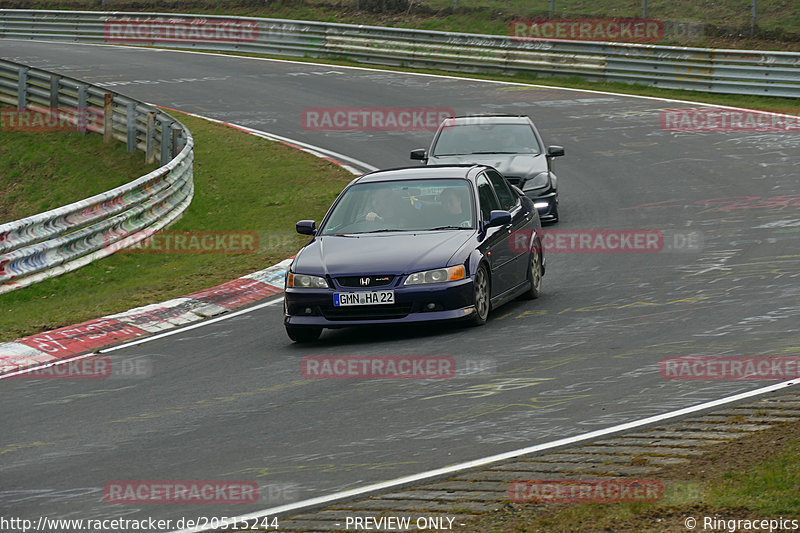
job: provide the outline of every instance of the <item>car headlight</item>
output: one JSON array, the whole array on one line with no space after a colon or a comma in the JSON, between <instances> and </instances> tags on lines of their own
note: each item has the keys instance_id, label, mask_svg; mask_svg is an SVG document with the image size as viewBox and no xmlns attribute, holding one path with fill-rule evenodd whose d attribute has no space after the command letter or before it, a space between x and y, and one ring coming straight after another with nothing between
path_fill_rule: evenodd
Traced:
<instances>
[{"instance_id":1,"label":"car headlight","mask_svg":"<svg viewBox=\"0 0 800 533\"><path fill-rule=\"evenodd\" d=\"M293 288L329 288L328 282L325 278L317 276L305 275L292 273L290 272L287 278L286 286Z\"/></svg>"},{"instance_id":2,"label":"car headlight","mask_svg":"<svg viewBox=\"0 0 800 533\"><path fill-rule=\"evenodd\" d=\"M549 176L547 172L543 172L538 174L534 177L526 181L523 186L523 191L525 191L542 188L548 185L549 180Z\"/></svg>"},{"instance_id":3,"label":"car headlight","mask_svg":"<svg viewBox=\"0 0 800 533\"><path fill-rule=\"evenodd\" d=\"M463 265L418 272L411 274L405 281L404 285L413 285L433 283L438 283L450 281L456 281L465 278L465 270Z\"/></svg>"}]
</instances>

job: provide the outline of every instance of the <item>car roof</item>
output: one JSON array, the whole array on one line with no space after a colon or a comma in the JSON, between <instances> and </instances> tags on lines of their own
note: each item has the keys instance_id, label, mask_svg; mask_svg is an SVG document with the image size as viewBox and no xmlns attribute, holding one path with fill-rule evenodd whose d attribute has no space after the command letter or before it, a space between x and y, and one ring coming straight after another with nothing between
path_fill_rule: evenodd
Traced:
<instances>
[{"instance_id":1,"label":"car roof","mask_svg":"<svg viewBox=\"0 0 800 533\"><path fill-rule=\"evenodd\" d=\"M355 179L354 183L364 183L384 181L426 179L444 179L451 178L470 179L475 173L470 170L477 169L491 168L485 165L465 164L452 164L448 165L412 166L374 171Z\"/></svg>"},{"instance_id":2,"label":"car roof","mask_svg":"<svg viewBox=\"0 0 800 533\"><path fill-rule=\"evenodd\" d=\"M480 114L476 115L467 115L447 118L443 120L442 124L458 125L475 124L529 124L532 122L529 116L525 115L491 114Z\"/></svg>"}]
</instances>

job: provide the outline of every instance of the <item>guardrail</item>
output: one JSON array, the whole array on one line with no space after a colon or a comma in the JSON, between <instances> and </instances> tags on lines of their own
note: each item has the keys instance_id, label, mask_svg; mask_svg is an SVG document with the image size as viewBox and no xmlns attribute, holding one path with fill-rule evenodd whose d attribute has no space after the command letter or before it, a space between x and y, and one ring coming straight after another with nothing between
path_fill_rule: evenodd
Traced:
<instances>
[{"instance_id":1,"label":"guardrail","mask_svg":"<svg viewBox=\"0 0 800 533\"><path fill-rule=\"evenodd\" d=\"M12 62L0 60L0 104L11 107L2 110L6 117L34 115L40 122L52 120L56 124L70 123L77 131L102 133L107 141L115 139L127 143L128 151L143 150L147 161L154 162L160 157L161 167L120 187L56 209L0 225L0 294L73 270L136 243L176 220L190 204L193 196L193 138L185 126L160 110L119 94L73 79Z\"/></svg>"},{"instance_id":2,"label":"guardrail","mask_svg":"<svg viewBox=\"0 0 800 533\"><path fill-rule=\"evenodd\" d=\"M372 64L411 66L463 72L529 72L548 75L575 75L597 80L632 82L662 87L725 93L800 97L800 53L786 52L709 49L639 44L554 40L529 40L507 36L498 36L272 19L220 16L147 13L41 11L0 9L0 38L31 39L101 43L116 43L296 56L341 57Z\"/></svg>"}]
</instances>

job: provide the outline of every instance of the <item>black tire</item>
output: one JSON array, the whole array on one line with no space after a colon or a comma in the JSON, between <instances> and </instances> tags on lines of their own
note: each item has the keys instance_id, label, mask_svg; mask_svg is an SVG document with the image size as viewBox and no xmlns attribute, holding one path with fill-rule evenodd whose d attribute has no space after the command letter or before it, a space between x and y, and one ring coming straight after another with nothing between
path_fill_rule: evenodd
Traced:
<instances>
[{"instance_id":1,"label":"black tire","mask_svg":"<svg viewBox=\"0 0 800 533\"><path fill-rule=\"evenodd\" d=\"M469 321L470 325L475 326L484 325L487 321L491 305L490 298L490 291L491 281L487 270L484 265L480 265L473 281L475 311Z\"/></svg>"},{"instance_id":2,"label":"black tire","mask_svg":"<svg viewBox=\"0 0 800 533\"><path fill-rule=\"evenodd\" d=\"M319 339L323 328L311 326L291 326L287 325L285 327L287 334L292 341L299 343L306 343L313 342Z\"/></svg>"},{"instance_id":3,"label":"black tire","mask_svg":"<svg viewBox=\"0 0 800 533\"><path fill-rule=\"evenodd\" d=\"M530 288L522 295L523 299L530 299L530 300L539 298L542 292L542 281L543 277L542 260L542 255L539 246L541 245L537 243L536 247L531 251L529 265L528 277L530 281Z\"/></svg>"}]
</instances>

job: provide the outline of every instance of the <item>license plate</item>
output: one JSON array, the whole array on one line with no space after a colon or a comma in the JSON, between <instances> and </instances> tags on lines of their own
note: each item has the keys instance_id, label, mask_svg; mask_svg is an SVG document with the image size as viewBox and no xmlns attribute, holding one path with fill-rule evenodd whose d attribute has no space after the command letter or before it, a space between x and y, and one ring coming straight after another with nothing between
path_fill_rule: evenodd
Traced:
<instances>
[{"instance_id":1,"label":"license plate","mask_svg":"<svg viewBox=\"0 0 800 533\"><path fill-rule=\"evenodd\" d=\"M344 293L334 293L334 306L370 305L394 304L394 291L363 291Z\"/></svg>"}]
</instances>

